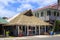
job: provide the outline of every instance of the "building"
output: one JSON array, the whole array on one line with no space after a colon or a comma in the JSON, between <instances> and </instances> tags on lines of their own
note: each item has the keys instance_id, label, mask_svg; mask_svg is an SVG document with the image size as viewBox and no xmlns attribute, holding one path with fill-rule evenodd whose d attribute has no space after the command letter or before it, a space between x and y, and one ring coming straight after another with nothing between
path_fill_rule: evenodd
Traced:
<instances>
[{"instance_id":1,"label":"building","mask_svg":"<svg viewBox=\"0 0 60 40\"><path fill-rule=\"evenodd\" d=\"M49 31L48 27L49 29L52 25L38 18L34 16L33 15L31 10L26 10L28 11L25 11L15 16L8 20L9 24L4 25L12 28L8 30L11 32L9 33L15 36L18 35L16 36L21 35L19 36L23 35L25 36L34 35L38 35L43 34ZM11 30L13 31L10 31ZM12 32L14 33L11 33ZM10 34L10 36L11 36L11 35Z\"/></svg>"},{"instance_id":2,"label":"building","mask_svg":"<svg viewBox=\"0 0 60 40\"><path fill-rule=\"evenodd\" d=\"M0 37L3 36L4 38L5 34L5 29L4 25L8 24L8 22L4 19L0 18Z\"/></svg>"},{"instance_id":3,"label":"building","mask_svg":"<svg viewBox=\"0 0 60 40\"><path fill-rule=\"evenodd\" d=\"M56 18L56 20L60 20L60 0L58 0L57 3L50 5L47 6L42 8L39 8L35 10L33 10L33 15L45 21L49 21L50 20L54 21Z\"/></svg>"},{"instance_id":4,"label":"building","mask_svg":"<svg viewBox=\"0 0 60 40\"><path fill-rule=\"evenodd\" d=\"M58 20L60 20L60 11L57 7L59 6L56 4L52 4L54 5L50 5L43 8L37 9L33 11L33 15L45 21L47 21L53 23L55 19Z\"/></svg>"}]
</instances>

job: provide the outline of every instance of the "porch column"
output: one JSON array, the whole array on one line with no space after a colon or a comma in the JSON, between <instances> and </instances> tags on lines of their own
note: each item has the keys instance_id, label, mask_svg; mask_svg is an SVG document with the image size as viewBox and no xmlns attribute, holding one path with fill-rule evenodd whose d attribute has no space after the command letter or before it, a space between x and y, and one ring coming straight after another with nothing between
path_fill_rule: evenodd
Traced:
<instances>
[{"instance_id":1,"label":"porch column","mask_svg":"<svg viewBox=\"0 0 60 40\"><path fill-rule=\"evenodd\" d=\"M46 25L45 27L45 34L46 32Z\"/></svg>"},{"instance_id":2,"label":"porch column","mask_svg":"<svg viewBox=\"0 0 60 40\"><path fill-rule=\"evenodd\" d=\"M27 25L27 37L29 34L29 27Z\"/></svg>"},{"instance_id":3,"label":"porch column","mask_svg":"<svg viewBox=\"0 0 60 40\"><path fill-rule=\"evenodd\" d=\"M36 30L37 30L36 27L35 25L35 34L35 36L37 31Z\"/></svg>"},{"instance_id":4,"label":"porch column","mask_svg":"<svg viewBox=\"0 0 60 40\"><path fill-rule=\"evenodd\" d=\"M4 30L4 38L5 36L5 28Z\"/></svg>"},{"instance_id":5,"label":"porch column","mask_svg":"<svg viewBox=\"0 0 60 40\"><path fill-rule=\"evenodd\" d=\"M25 27L25 36L26 34L26 25Z\"/></svg>"},{"instance_id":6,"label":"porch column","mask_svg":"<svg viewBox=\"0 0 60 40\"><path fill-rule=\"evenodd\" d=\"M19 32L20 30L18 25L18 27L18 34L19 36Z\"/></svg>"},{"instance_id":7,"label":"porch column","mask_svg":"<svg viewBox=\"0 0 60 40\"><path fill-rule=\"evenodd\" d=\"M40 19L40 15L41 15L39 12L39 17Z\"/></svg>"},{"instance_id":8,"label":"porch column","mask_svg":"<svg viewBox=\"0 0 60 40\"><path fill-rule=\"evenodd\" d=\"M21 28L23 31L23 26L21 24Z\"/></svg>"},{"instance_id":9,"label":"porch column","mask_svg":"<svg viewBox=\"0 0 60 40\"><path fill-rule=\"evenodd\" d=\"M5 29L6 28L2 27L3 28L3 32L4 38L6 36L5 33Z\"/></svg>"},{"instance_id":10,"label":"porch column","mask_svg":"<svg viewBox=\"0 0 60 40\"><path fill-rule=\"evenodd\" d=\"M39 36L40 34L40 25L39 27Z\"/></svg>"}]
</instances>

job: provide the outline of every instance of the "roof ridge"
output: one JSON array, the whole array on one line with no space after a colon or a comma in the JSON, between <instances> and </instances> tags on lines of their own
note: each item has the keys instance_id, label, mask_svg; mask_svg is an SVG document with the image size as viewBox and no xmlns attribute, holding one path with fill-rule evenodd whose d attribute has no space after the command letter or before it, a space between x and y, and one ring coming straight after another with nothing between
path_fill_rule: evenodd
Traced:
<instances>
[{"instance_id":1,"label":"roof ridge","mask_svg":"<svg viewBox=\"0 0 60 40\"><path fill-rule=\"evenodd\" d=\"M17 14L8 20L7 21L9 22L19 15L21 13L19 13Z\"/></svg>"},{"instance_id":2,"label":"roof ridge","mask_svg":"<svg viewBox=\"0 0 60 40\"><path fill-rule=\"evenodd\" d=\"M58 4L56 3L46 6L42 7L43 8L38 8L32 11L34 11L41 10L52 7L52 6L56 6Z\"/></svg>"},{"instance_id":3,"label":"roof ridge","mask_svg":"<svg viewBox=\"0 0 60 40\"><path fill-rule=\"evenodd\" d=\"M7 21L9 22L15 18L19 15L23 15L25 11L26 12L29 10L26 10L22 12L17 14L8 20Z\"/></svg>"}]
</instances>

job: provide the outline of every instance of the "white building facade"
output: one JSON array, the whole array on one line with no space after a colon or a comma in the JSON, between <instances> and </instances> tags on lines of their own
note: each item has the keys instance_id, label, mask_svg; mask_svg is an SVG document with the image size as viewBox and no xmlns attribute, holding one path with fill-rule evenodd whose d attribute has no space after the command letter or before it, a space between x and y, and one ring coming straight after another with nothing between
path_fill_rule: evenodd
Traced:
<instances>
[{"instance_id":1,"label":"white building facade","mask_svg":"<svg viewBox=\"0 0 60 40\"><path fill-rule=\"evenodd\" d=\"M45 21L53 20L57 19L55 20L60 20L60 10L48 8L49 9L38 10L34 12L33 11L33 15Z\"/></svg>"}]
</instances>

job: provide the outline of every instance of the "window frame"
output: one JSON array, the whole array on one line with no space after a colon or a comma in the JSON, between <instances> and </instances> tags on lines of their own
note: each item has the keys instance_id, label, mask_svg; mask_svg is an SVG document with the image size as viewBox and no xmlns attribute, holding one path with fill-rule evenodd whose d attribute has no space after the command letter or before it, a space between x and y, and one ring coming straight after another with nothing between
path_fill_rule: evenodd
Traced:
<instances>
[{"instance_id":1,"label":"window frame","mask_svg":"<svg viewBox=\"0 0 60 40\"><path fill-rule=\"evenodd\" d=\"M41 11L41 17L45 16L44 15L43 11L42 13Z\"/></svg>"},{"instance_id":2,"label":"window frame","mask_svg":"<svg viewBox=\"0 0 60 40\"><path fill-rule=\"evenodd\" d=\"M59 12L57 12L57 17L59 17Z\"/></svg>"},{"instance_id":3,"label":"window frame","mask_svg":"<svg viewBox=\"0 0 60 40\"><path fill-rule=\"evenodd\" d=\"M55 17L57 12L55 11L54 11L53 14Z\"/></svg>"},{"instance_id":4,"label":"window frame","mask_svg":"<svg viewBox=\"0 0 60 40\"><path fill-rule=\"evenodd\" d=\"M47 12L47 16L51 16L51 11L49 9Z\"/></svg>"}]
</instances>

